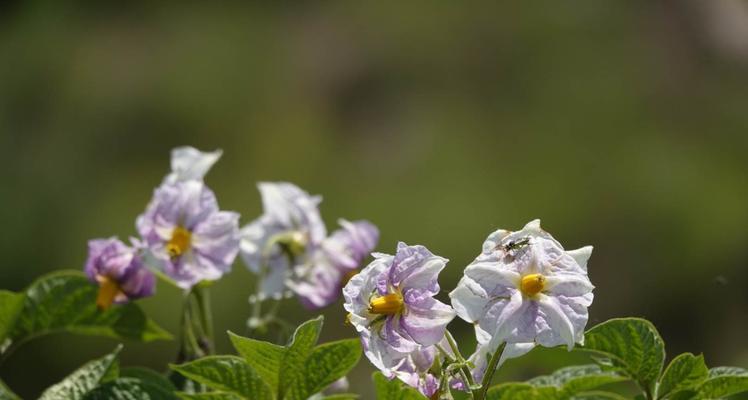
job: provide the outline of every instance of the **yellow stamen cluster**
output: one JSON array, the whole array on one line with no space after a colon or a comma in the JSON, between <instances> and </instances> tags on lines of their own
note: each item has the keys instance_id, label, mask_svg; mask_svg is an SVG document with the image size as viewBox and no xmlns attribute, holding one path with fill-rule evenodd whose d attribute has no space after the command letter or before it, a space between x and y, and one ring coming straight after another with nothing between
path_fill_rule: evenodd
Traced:
<instances>
[{"instance_id":1,"label":"yellow stamen cluster","mask_svg":"<svg viewBox=\"0 0 748 400\"><path fill-rule=\"evenodd\" d=\"M99 289L96 301L97 307L101 310L107 310L112 304L117 296L122 293L121 289L116 281L109 277L105 276L97 276L97 280L99 284Z\"/></svg>"},{"instance_id":2,"label":"yellow stamen cluster","mask_svg":"<svg viewBox=\"0 0 748 400\"><path fill-rule=\"evenodd\" d=\"M368 311L373 314L390 315L394 315L399 313L403 310L404 302L401 294L399 292L383 295L385 296L378 296L371 298Z\"/></svg>"},{"instance_id":3,"label":"yellow stamen cluster","mask_svg":"<svg viewBox=\"0 0 748 400\"><path fill-rule=\"evenodd\" d=\"M521 292L528 297L532 297L543 291L545 285L546 279L542 274L536 274L532 274L526 275L521 278L520 287Z\"/></svg>"},{"instance_id":4,"label":"yellow stamen cluster","mask_svg":"<svg viewBox=\"0 0 748 400\"><path fill-rule=\"evenodd\" d=\"M181 226L176 226L172 232L172 236L166 246L166 250L171 258L175 258L180 256L190 249L191 243L191 232Z\"/></svg>"}]
</instances>

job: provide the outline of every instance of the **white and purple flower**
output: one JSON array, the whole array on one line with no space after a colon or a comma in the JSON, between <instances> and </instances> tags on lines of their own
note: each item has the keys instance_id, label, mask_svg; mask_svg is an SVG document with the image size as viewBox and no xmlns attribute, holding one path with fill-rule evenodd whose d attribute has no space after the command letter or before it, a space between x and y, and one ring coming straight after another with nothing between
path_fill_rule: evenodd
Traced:
<instances>
[{"instance_id":1,"label":"white and purple flower","mask_svg":"<svg viewBox=\"0 0 748 400\"><path fill-rule=\"evenodd\" d=\"M539 220L534 220L517 232L499 230L490 235L484 243L482 253L465 270L464 275L455 290L450 293L452 304L461 318L474 324L480 350L487 349L491 353L501 342L507 342L508 349L523 343L523 350L535 344L548 347L566 345L569 350L577 343L583 343L585 326L588 320L587 308L592 304L594 287L587 276L587 263L592 251L591 245L568 252L549 234L541 229Z\"/></svg>"},{"instance_id":2,"label":"white and purple flower","mask_svg":"<svg viewBox=\"0 0 748 400\"><path fill-rule=\"evenodd\" d=\"M203 280L216 280L229 271L239 249L238 214L234 212L220 211L214 194L201 180L189 179L163 184L155 190L154 195L145 212L139 216L136 223L137 229L162 270L182 288L187 289Z\"/></svg>"},{"instance_id":3,"label":"white and purple flower","mask_svg":"<svg viewBox=\"0 0 748 400\"><path fill-rule=\"evenodd\" d=\"M112 303L121 304L136 299L153 295L155 291L155 275L145 267L139 252L137 243L132 247L126 245L115 237L106 239L96 239L88 242L88 256L84 269L89 279L99 285L99 290L96 302L99 309L108 309Z\"/></svg>"},{"instance_id":4,"label":"white and purple flower","mask_svg":"<svg viewBox=\"0 0 748 400\"><path fill-rule=\"evenodd\" d=\"M281 182L275 183L263 182L258 184L264 211L263 215L241 229L241 255L249 269L262 277L261 289L259 294L261 298L268 296L282 296L293 267L313 258L315 252L325 239L327 232L318 210L318 205L321 201L321 196L311 196L306 192L291 183Z\"/></svg>"},{"instance_id":5,"label":"white and purple flower","mask_svg":"<svg viewBox=\"0 0 748 400\"><path fill-rule=\"evenodd\" d=\"M445 267L448 260L432 253L422 245L410 246L400 242L394 256L375 253L375 260L350 280L343 290L346 301L344 307L350 314L349 319L359 332L372 330L394 350L401 353L409 353L422 347L437 344L444 336L447 324L455 317L455 309L433 298L439 291L438 274Z\"/></svg>"},{"instance_id":6,"label":"white and purple flower","mask_svg":"<svg viewBox=\"0 0 748 400\"><path fill-rule=\"evenodd\" d=\"M455 317L455 311L449 306L433 298L439 292L438 275L445 266L448 260L433 254L422 245L410 246L400 242L395 256L374 253L375 260L349 281L344 288L345 308L349 313L348 320L360 334L365 354L369 360L389 378L397 377L428 396L433 395L438 386L436 377L427 372L436 353L435 345L443 341L447 324Z\"/></svg>"},{"instance_id":7,"label":"white and purple flower","mask_svg":"<svg viewBox=\"0 0 748 400\"><path fill-rule=\"evenodd\" d=\"M416 389L429 399L439 390L439 377L433 373L432 367L438 356L438 351L436 345L428 346L421 346L416 350L409 353L400 353L394 350L383 340L379 337L377 332L365 330L360 332L363 350L365 354L372 364L381 371L386 378L391 379L396 378ZM450 349L444 338L439 344L444 349Z\"/></svg>"},{"instance_id":8,"label":"white and purple flower","mask_svg":"<svg viewBox=\"0 0 748 400\"><path fill-rule=\"evenodd\" d=\"M379 238L379 231L374 225L367 221L348 221L340 219L339 224L343 227L327 237L306 262L295 266L293 273L286 283L288 287L296 294L303 305L309 309L318 309L328 306L340 297L342 287L376 246Z\"/></svg>"}]
</instances>

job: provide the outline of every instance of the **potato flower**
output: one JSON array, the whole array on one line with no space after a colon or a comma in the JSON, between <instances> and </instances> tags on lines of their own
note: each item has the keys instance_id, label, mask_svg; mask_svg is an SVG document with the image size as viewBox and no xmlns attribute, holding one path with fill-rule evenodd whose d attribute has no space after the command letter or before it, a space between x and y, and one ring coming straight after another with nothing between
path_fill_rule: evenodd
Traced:
<instances>
[{"instance_id":1,"label":"potato flower","mask_svg":"<svg viewBox=\"0 0 748 400\"><path fill-rule=\"evenodd\" d=\"M134 299L153 295L155 291L155 278L152 272L146 269L139 254L137 246L131 247L126 245L115 237L107 239L96 239L88 242L88 256L84 269L89 279L97 284L99 288L96 303L99 308L104 310L110 307L112 303L122 304Z\"/></svg>"},{"instance_id":2,"label":"potato flower","mask_svg":"<svg viewBox=\"0 0 748 400\"><path fill-rule=\"evenodd\" d=\"M379 232L376 226L367 221L348 221L340 219L339 223L342 227L326 238L309 259L302 263L294 266L294 272L287 281L287 285L298 297L302 304L309 309L317 309L328 306L339 298L342 292L342 287L376 246L379 236Z\"/></svg>"},{"instance_id":3,"label":"potato flower","mask_svg":"<svg viewBox=\"0 0 748 400\"><path fill-rule=\"evenodd\" d=\"M187 290L202 280L216 280L231 270L231 266L239 250L238 213L220 210L214 193L200 180L187 180L163 184L155 190L153 198L136 222L137 229L162 270L181 287Z\"/></svg>"},{"instance_id":4,"label":"potato flower","mask_svg":"<svg viewBox=\"0 0 748 400\"><path fill-rule=\"evenodd\" d=\"M371 338L377 341L382 340L386 350L385 354L391 354L393 358L399 358L423 347L434 345L443 339L447 324L455 317L455 311L449 306L433 298L440 290L437 279L440 271L445 267L447 260L432 253L422 245L410 246L399 242L395 256L374 253L375 260L358 274L352 277L343 290L345 301L344 307L349 313L349 320L364 339Z\"/></svg>"},{"instance_id":5,"label":"potato flower","mask_svg":"<svg viewBox=\"0 0 748 400\"><path fill-rule=\"evenodd\" d=\"M591 245L568 252L549 234L541 229L539 220L534 220L517 232L498 230L489 236L483 246L483 252L465 269L463 277L455 290L450 293L453 306L461 318L475 325L478 342L483 345L493 343L492 348L505 341L508 345L520 343L533 343L548 347L565 344L570 351L576 342L582 344L584 337L584 328L588 320L588 309L593 299L593 286L587 276L587 261L592 251Z\"/></svg>"},{"instance_id":6,"label":"potato flower","mask_svg":"<svg viewBox=\"0 0 748 400\"><path fill-rule=\"evenodd\" d=\"M310 195L295 185L284 182L262 182L257 185L261 195L264 214L241 229L241 255L248 268L253 272L263 277L259 294L261 298L268 296L280 297L286 289L286 282L289 278L293 267L311 258L328 233L318 211L318 206L322 197Z\"/></svg>"}]
</instances>

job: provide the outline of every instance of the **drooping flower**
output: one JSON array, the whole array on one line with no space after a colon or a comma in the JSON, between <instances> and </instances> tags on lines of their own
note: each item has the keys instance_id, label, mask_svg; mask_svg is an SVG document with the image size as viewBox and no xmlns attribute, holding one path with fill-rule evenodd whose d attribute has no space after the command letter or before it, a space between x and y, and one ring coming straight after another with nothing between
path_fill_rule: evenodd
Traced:
<instances>
[{"instance_id":1,"label":"drooping flower","mask_svg":"<svg viewBox=\"0 0 748 400\"><path fill-rule=\"evenodd\" d=\"M354 273L364 259L376 246L379 236L379 231L374 225L367 221L356 221L352 222L340 219L339 223L342 227L324 240L311 257L303 263L294 266L294 271L287 283L288 287L296 294L303 305L309 309L317 309L325 307L332 303L340 297L342 288L348 278Z\"/></svg>"},{"instance_id":2,"label":"drooping flower","mask_svg":"<svg viewBox=\"0 0 748 400\"><path fill-rule=\"evenodd\" d=\"M142 215L137 218L136 227L154 257L159 263L159 267L181 287L187 290L202 280L216 280L229 271L239 249L238 214L234 212L220 211L214 193L199 180L188 180L163 184L155 190L153 198Z\"/></svg>"},{"instance_id":3,"label":"drooping flower","mask_svg":"<svg viewBox=\"0 0 748 400\"><path fill-rule=\"evenodd\" d=\"M411 353L407 356L401 359L396 366L392 369L393 375L408 385L416 389L428 398L432 398L437 392L439 388L439 379L431 370L437 355L437 351L436 346L424 346L420 349Z\"/></svg>"},{"instance_id":4,"label":"drooping flower","mask_svg":"<svg viewBox=\"0 0 748 400\"><path fill-rule=\"evenodd\" d=\"M386 378L391 379L397 378L406 384L418 390L428 398L432 398L439 388L439 379L431 370L438 353L436 346L419 346L417 350L407 353L400 353L392 349L383 338L375 332L365 330L360 332L363 350L368 359L381 371ZM449 348L444 339L439 343L447 352Z\"/></svg>"},{"instance_id":5,"label":"drooping flower","mask_svg":"<svg viewBox=\"0 0 748 400\"><path fill-rule=\"evenodd\" d=\"M447 324L454 318L455 312L451 307L433 298L439 291L438 274L445 266L448 260L435 255L422 245L410 246L399 242L395 256L374 253L375 260L358 274L352 277L343 290L345 301L344 307L349 313L349 320L359 332L370 331L383 340L392 350L404 354L417 350L422 346L434 345L443 339Z\"/></svg>"},{"instance_id":6,"label":"drooping flower","mask_svg":"<svg viewBox=\"0 0 748 400\"><path fill-rule=\"evenodd\" d=\"M174 148L171 152L171 168L172 172L165 178L164 183L173 183L193 180L202 181L204 177L210 169L220 158L222 154L222 150L218 150L211 152L204 152L189 146Z\"/></svg>"},{"instance_id":7,"label":"drooping flower","mask_svg":"<svg viewBox=\"0 0 748 400\"><path fill-rule=\"evenodd\" d=\"M450 293L452 304L461 318L475 324L476 334L479 344L485 345L493 341L493 348L505 340L508 344L531 343L551 347L563 344L572 349L575 343L583 343L584 329L588 319L587 309L593 300L593 286L587 277L587 261L592 251L591 245L568 252L549 234L541 229L539 220L534 220L517 232L499 230L490 235L484 243L482 253L465 270L463 277L454 291Z\"/></svg>"},{"instance_id":8,"label":"drooping flower","mask_svg":"<svg viewBox=\"0 0 748 400\"><path fill-rule=\"evenodd\" d=\"M304 263L303 260L310 259L326 237L326 229L317 209L322 197L310 195L291 183L281 182L275 183L263 182L258 184L264 211L263 215L241 229L241 255L249 269L262 277L261 297L282 295L293 266Z\"/></svg>"},{"instance_id":9,"label":"drooping flower","mask_svg":"<svg viewBox=\"0 0 748 400\"><path fill-rule=\"evenodd\" d=\"M155 293L155 278L152 272L145 267L138 251L137 245L132 247L126 245L117 238L113 237L108 239L96 239L88 242L88 256L84 269L89 279L99 285L99 290L96 302L99 309L107 309L113 303L122 304L134 299L150 296Z\"/></svg>"}]
</instances>

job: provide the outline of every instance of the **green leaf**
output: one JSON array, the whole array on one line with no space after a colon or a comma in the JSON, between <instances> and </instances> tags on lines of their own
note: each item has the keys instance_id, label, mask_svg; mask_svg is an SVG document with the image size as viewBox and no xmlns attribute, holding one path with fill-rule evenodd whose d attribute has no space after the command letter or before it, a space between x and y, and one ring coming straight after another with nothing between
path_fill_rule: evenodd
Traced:
<instances>
[{"instance_id":1,"label":"green leaf","mask_svg":"<svg viewBox=\"0 0 748 400\"><path fill-rule=\"evenodd\" d=\"M172 390L168 390L161 386L152 382L130 377L121 377L103 384L92 390L84 396L84 400L174 400L179 399Z\"/></svg>"},{"instance_id":2,"label":"green leaf","mask_svg":"<svg viewBox=\"0 0 748 400\"><path fill-rule=\"evenodd\" d=\"M177 396L181 399L188 400L242 400L240 397L233 394L228 393L216 392L204 393L192 394L177 392Z\"/></svg>"},{"instance_id":3,"label":"green leaf","mask_svg":"<svg viewBox=\"0 0 748 400\"><path fill-rule=\"evenodd\" d=\"M621 368L639 384L641 388L651 395L654 391L655 383L659 376L665 359L664 343L654 326L647 320L636 318L620 318L606 321L588 330L585 335L584 350L600 353L610 358L614 365Z\"/></svg>"},{"instance_id":4,"label":"green leaf","mask_svg":"<svg viewBox=\"0 0 748 400\"><path fill-rule=\"evenodd\" d=\"M304 323L297 328L288 346L284 347L252 339L242 337L229 332L233 345L245 360L269 386L278 399L303 399L320 392L336 380L344 376L360 360L361 350L359 341L355 339L334 342L315 347L322 327L323 320L321 316Z\"/></svg>"},{"instance_id":5,"label":"green leaf","mask_svg":"<svg viewBox=\"0 0 748 400\"><path fill-rule=\"evenodd\" d=\"M664 371L659 383L657 391L657 398L663 398L674 392L693 388L697 386L707 379L709 372L702 355L696 356L690 353L683 353L674 358Z\"/></svg>"},{"instance_id":6,"label":"green leaf","mask_svg":"<svg viewBox=\"0 0 748 400\"><path fill-rule=\"evenodd\" d=\"M359 339L346 339L338 341L327 343L314 348L310 356L303 361L301 372L291 383L289 390L283 398L294 400L303 400L322 390L338 379L346 375L358 362L362 353Z\"/></svg>"},{"instance_id":7,"label":"green leaf","mask_svg":"<svg viewBox=\"0 0 748 400\"><path fill-rule=\"evenodd\" d=\"M322 397L322 400L355 400L359 398L359 395L355 394L347 393L341 393L343 394L338 394L330 395Z\"/></svg>"},{"instance_id":8,"label":"green leaf","mask_svg":"<svg viewBox=\"0 0 748 400\"><path fill-rule=\"evenodd\" d=\"M377 400L423 400L427 398L416 390L403 384L398 378L388 379L380 372L375 372L372 376L375 386Z\"/></svg>"},{"instance_id":9,"label":"green leaf","mask_svg":"<svg viewBox=\"0 0 748 400\"><path fill-rule=\"evenodd\" d=\"M245 338L229 332L230 338L235 348L238 352L253 369L259 374L263 381L267 383L273 393L277 393L278 383L278 378L286 348L270 343L249 338Z\"/></svg>"},{"instance_id":10,"label":"green leaf","mask_svg":"<svg viewBox=\"0 0 748 400\"><path fill-rule=\"evenodd\" d=\"M33 337L56 332L68 332L80 334L106 336L121 339L129 339L143 341L149 341L161 339L171 339L171 335L145 316L144 312L135 304L115 305L105 311L100 311L95 304L98 288L88 280L84 274L76 271L64 271L43 276L29 286L25 292L22 309L9 338L15 342L23 341Z\"/></svg>"},{"instance_id":11,"label":"green leaf","mask_svg":"<svg viewBox=\"0 0 748 400\"><path fill-rule=\"evenodd\" d=\"M600 366L593 364L588 365L574 366L562 368L554 372L550 375L536 377L526 382L534 386L553 386L559 389L559 393L567 397L579 393L591 390L603 385L623 381L628 379L615 371L609 370L603 370Z\"/></svg>"},{"instance_id":12,"label":"green leaf","mask_svg":"<svg viewBox=\"0 0 748 400\"><path fill-rule=\"evenodd\" d=\"M682 390L671 393L668 397L668 400L697 400L697 391L694 389L685 389L687 390Z\"/></svg>"},{"instance_id":13,"label":"green leaf","mask_svg":"<svg viewBox=\"0 0 748 400\"><path fill-rule=\"evenodd\" d=\"M295 398L301 393L305 393L304 375L305 373L305 364L318 340L324 318L320 316L301 324L296 330L289 345L283 355L282 362L282 367L279 372L278 383L278 398L282 399L286 398L286 391L294 391L295 395L289 398Z\"/></svg>"},{"instance_id":14,"label":"green leaf","mask_svg":"<svg viewBox=\"0 0 748 400\"><path fill-rule=\"evenodd\" d=\"M22 309L23 305L24 295L21 293L16 293L4 290L0 290L0 352L2 351L3 344L7 335L12 329Z\"/></svg>"},{"instance_id":15,"label":"green leaf","mask_svg":"<svg viewBox=\"0 0 748 400\"><path fill-rule=\"evenodd\" d=\"M20 397L10 390L2 380L0 380L0 400L20 400Z\"/></svg>"},{"instance_id":16,"label":"green leaf","mask_svg":"<svg viewBox=\"0 0 748 400\"><path fill-rule=\"evenodd\" d=\"M701 384L698 390L699 397L704 398L721 398L748 391L748 370L743 368L735 367L716 367L709 370L709 378Z\"/></svg>"},{"instance_id":17,"label":"green leaf","mask_svg":"<svg viewBox=\"0 0 748 400\"><path fill-rule=\"evenodd\" d=\"M117 358L122 347L120 344L111 354L96 360L91 361L84 365L60 382L52 386L45 391L40 398L40 400L57 400L61 399L72 400L83 399L86 394L97 387L102 383L115 379L118 374L118 363Z\"/></svg>"},{"instance_id":18,"label":"green leaf","mask_svg":"<svg viewBox=\"0 0 748 400\"><path fill-rule=\"evenodd\" d=\"M574 395L576 396L571 397L571 400L627 400L627 398L619 394L611 392L601 391L590 391Z\"/></svg>"},{"instance_id":19,"label":"green leaf","mask_svg":"<svg viewBox=\"0 0 748 400\"><path fill-rule=\"evenodd\" d=\"M558 389L551 386L535 386L528 383L511 382L497 385L490 388L487 393L486 400L493 400L555 400L568 399L568 397L562 397Z\"/></svg>"},{"instance_id":20,"label":"green leaf","mask_svg":"<svg viewBox=\"0 0 748 400\"><path fill-rule=\"evenodd\" d=\"M242 398L254 400L272 399L273 397L269 387L243 358L232 356L210 356L180 365L172 365L171 368L188 378L219 391L237 395Z\"/></svg>"},{"instance_id":21,"label":"green leaf","mask_svg":"<svg viewBox=\"0 0 748 400\"><path fill-rule=\"evenodd\" d=\"M150 385L157 386L169 392L177 391L175 387L172 383L166 376L156 371L147 368L139 367L129 367L125 368L121 368L119 376L122 378L135 378L145 382Z\"/></svg>"}]
</instances>

